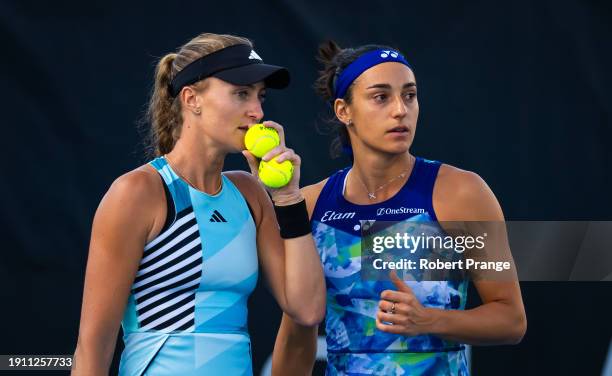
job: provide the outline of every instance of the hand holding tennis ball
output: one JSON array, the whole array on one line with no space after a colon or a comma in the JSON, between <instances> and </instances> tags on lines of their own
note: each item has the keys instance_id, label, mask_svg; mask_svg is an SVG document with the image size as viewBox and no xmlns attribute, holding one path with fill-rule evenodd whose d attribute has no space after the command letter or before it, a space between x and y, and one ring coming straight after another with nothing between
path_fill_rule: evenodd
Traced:
<instances>
[{"instance_id":1,"label":"hand holding tennis ball","mask_svg":"<svg viewBox=\"0 0 612 376\"><path fill-rule=\"evenodd\" d=\"M278 133L274 128L266 126L262 124L255 124L249 128L245 135L244 141L247 149L258 158L263 157L268 152L280 144L280 139Z\"/></svg>"},{"instance_id":2,"label":"hand holding tennis ball","mask_svg":"<svg viewBox=\"0 0 612 376\"><path fill-rule=\"evenodd\" d=\"M286 160L280 163L277 162L276 157L275 157L267 162L262 160L259 165L259 179L267 186L273 188L280 188L288 184L292 177L293 173L293 166L290 160Z\"/></svg>"},{"instance_id":3,"label":"hand holding tennis ball","mask_svg":"<svg viewBox=\"0 0 612 376\"><path fill-rule=\"evenodd\" d=\"M245 147L256 157L261 158L274 149L282 145L284 149L284 138L282 141L277 130L273 127L262 124L255 124L249 128L245 136ZM278 155L267 161L261 160L257 169L260 180L267 186L271 188L280 188L285 186L291 181L294 169L291 161L287 159L279 163L276 159L283 154L291 154L295 155L292 150L288 149ZM254 169L250 161L252 173ZM278 125L281 130L283 129Z\"/></svg>"}]
</instances>

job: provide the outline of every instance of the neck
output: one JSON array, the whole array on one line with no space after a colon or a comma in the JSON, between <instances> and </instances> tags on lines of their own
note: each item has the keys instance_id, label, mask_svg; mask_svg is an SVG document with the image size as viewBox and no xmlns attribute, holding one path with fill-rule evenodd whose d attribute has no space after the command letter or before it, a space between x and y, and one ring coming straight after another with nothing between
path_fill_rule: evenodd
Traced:
<instances>
[{"instance_id":1,"label":"neck","mask_svg":"<svg viewBox=\"0 0 612 376\"><path fill-rule=\"evenodd\" d=\"M354 162L348 178L345 195L353 201L361 203L375 203L384 201L393 196L399 191L410 175L414 164L415 158L407 152L402 154L389 156L383 156L372 153L368 153L363 155L356 154L354 157ZM369 193L374 195L376 198L369 197Z\"/></svg>"},{"instance_id":2,"label":"neck","mask_svg":"<svg viewBox=\"0 0 612 376\"><path fill-rule=\"evenodd\" d=\"M221 174L227 152L219 150L211 143L205 144L194 142L195 138L181 137L177 142L172 151L165 156L167 160L174 171L189 184L195 188L206 193L212 194L217 193L221 185Z\"/></svg>"}]
</instances>

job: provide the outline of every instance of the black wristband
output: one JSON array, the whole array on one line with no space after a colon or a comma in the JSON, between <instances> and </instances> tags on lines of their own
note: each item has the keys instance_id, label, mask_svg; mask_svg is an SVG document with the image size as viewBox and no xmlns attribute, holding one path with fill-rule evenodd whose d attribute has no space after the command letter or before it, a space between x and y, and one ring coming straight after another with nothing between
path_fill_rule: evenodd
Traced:
<instances>
[{"instance_id":1,"label":"black wristband","mask_svg":"<svg viewBox=\"0 0 612 376\"><path fill-rule=\"evenodd\" d=\"M298 202L298 203L286 206L274 206L275 213L280 227L280 234L283 239L287 239L299 237L309 234L311 230L310 222L306 206L305 200Z\"/></svg>"}]
</instances>

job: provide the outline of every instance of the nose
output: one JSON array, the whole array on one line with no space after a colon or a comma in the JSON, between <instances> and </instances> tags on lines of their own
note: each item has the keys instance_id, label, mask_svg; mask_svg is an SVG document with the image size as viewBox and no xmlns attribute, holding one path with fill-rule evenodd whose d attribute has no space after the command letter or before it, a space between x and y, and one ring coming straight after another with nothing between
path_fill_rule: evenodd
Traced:
<instances>
[{"instance_id":1,"label":"nose","mask_svg":"<svg viewBox=\"0 0 612 376\"><path fill-rule=\"evenodd\" d=\"M257 100L255 100L251 103L247 112L247 116L251 119L252 119L254 123L256 123L263 119L264 114L261 102L258 98Z\"/></svg>"},{"instance_id":2,"label":"nose","mask_svg":"<svg viewBox=\"0 0 612 376\"><path fill-rule=\"evenodd\" d=\"M395 103L393 109L393 117L396 118L402 118L406 116L407 112L407 104L406 104L402 95L399 95L395 97Z\"/></svg>"}]
</instances>

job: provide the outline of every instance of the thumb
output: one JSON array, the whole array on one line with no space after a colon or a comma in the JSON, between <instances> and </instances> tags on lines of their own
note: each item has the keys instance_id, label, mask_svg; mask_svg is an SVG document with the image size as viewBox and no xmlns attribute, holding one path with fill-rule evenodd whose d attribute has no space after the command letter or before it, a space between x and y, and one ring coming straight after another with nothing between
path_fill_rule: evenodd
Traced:
<instances>
[{"instance_id":1,"label":"thumb","mask_svg":"<svg viewBox=\"0 0 612 376\"><path fill-rule=\"evenodd\" d=\"M250 152L246 150L243 150L242 153L243 155L246 159L248 164L251 171L251 174L257 177L259 168L259 163L256 157Z\"/></svg>"},{"instance_id":2,"label":"thumb","mask_svg":"<svg viewBox=\"0 0 612 376\"><path fill-rule=\"evenodd\" d=\"M412 294L412 290L411 289L403 280L398 277L396 272L394 270L389 273L389 275L391 280L396 287L397 287L398 291L405 292Z\"/></svg>"}]
</instances>

